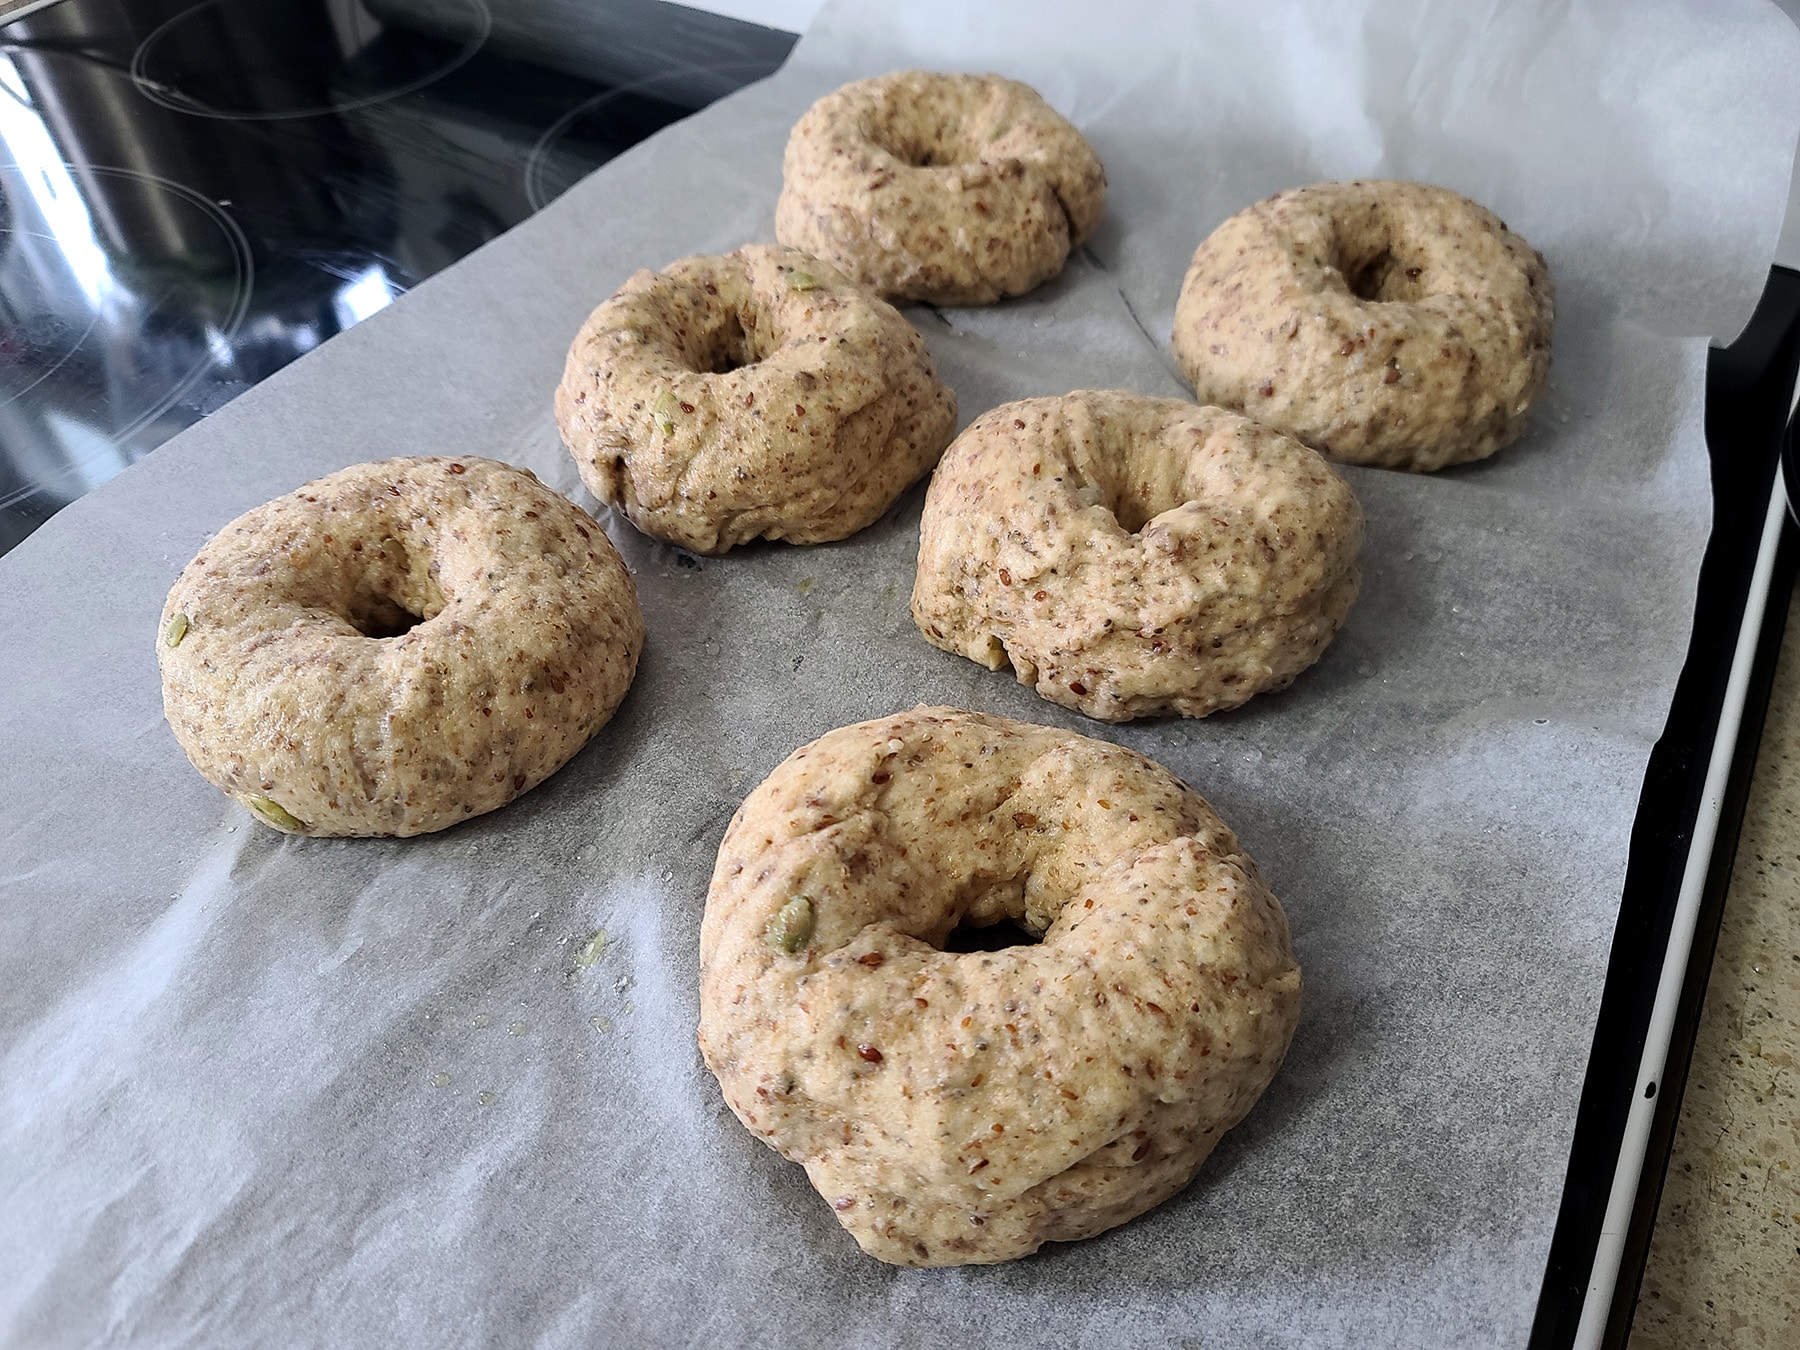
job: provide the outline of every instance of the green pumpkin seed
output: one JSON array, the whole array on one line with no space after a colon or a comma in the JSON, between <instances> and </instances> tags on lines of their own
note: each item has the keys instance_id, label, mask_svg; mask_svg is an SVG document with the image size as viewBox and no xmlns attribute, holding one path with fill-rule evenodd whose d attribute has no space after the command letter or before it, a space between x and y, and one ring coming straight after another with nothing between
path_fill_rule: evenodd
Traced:
<instances>
[{"instance_id":1,"label":"green pumpkin seed","mask_svg":"<svg viewBox=\"0 0 1800 1350\"><path fill-rule=\"evenodd\" d=\"M264 797L253 797L248 799L248 804L255 813L267 823L280 830L291 833L299 833L304 831L306 827L304 823L271 799Z\"/></svg>"},{"instance_id":2,"label":"green pumpkin seed","mask_svg":"<svg viewBox=\"0 0 1800 1350\"><path fill-rule=\"evenodd\" d=\"M814 932L815 918L812 902L806 896L795 896L787 901L777 913L767 929L767 938L772 945L791 955L801 949Z\"/></svg>"},{"instance_id":3,"label":"green pumpkin seed","mask_svg":"<svg viewBox=\"0 0 1800 1350\"><path fill-rule=\"evenodd\" d=\"M164 639L167 647L174 648L178 646L189 631L190 622L185 612L178 612L169 620L164 632Z\"/></svg>"}]
</instances>

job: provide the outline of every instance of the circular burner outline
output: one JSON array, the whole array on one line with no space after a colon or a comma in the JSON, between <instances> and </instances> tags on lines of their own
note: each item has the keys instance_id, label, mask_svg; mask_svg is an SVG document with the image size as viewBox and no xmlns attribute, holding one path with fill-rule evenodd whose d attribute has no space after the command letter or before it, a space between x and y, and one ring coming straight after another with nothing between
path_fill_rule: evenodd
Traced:
<instances>
[{"instance_id":1,"label":"circular burner outline","mask_svg":"<svg viewBox=\"0 0 1800 1350\"><path fill-rule=\"evenodd\" d=\"M737 62L715 65L683 66L606 90L579 103L559 117L542 133L529 152L523 170L523 187L528 204L534 213L542 210L575 185L572 184L550 197L543 196L544 163L552 146L577 119L623 95L644 92L678 77L700 74L734 75L745 71L765 79L772 73L762 62Z\"/></svg>"},{"instance_id":2,"label":"circular burner outline","mask_svg":"<svg viewBox=\"0 0 1800 1350\"><path fill-rule=\"evenodd\" d=\"M169 31L203 10L217 8L228 0L203 0L162 23L140 42L130 61L129 76L136 90L148 100L173 111L214 120L255 122L292 120L348 112L403 97L440 80L467 63L486 42L492 31L493 18L484 0L460 0L476 26L470 37L444 65L425 75L391 89L351 99L304 108L273 111L229 111L214 108L150 78L145 69L151 47L163 38Z\"/></svg>"},{"instance_id":3,"label":"circular burner outline","mask_svg":"<svg viewBox=\"0 0 1800 1350\"><path fill-rule=\"evenodd\" d=\"M225 237L233 255L235 296L230 310L217 331L228 343L236 334L248 312L254 277L254 264L249 242L238 222L214 202L185 184L152 173L120 167L64 164L78 183L81 173L153 183L198 207ZM120 427L101 429L114 443L126 441L175 404L218 362L209 352L150 405ZM101 319L97 312L90 320L79 341L62 354L53 365L29 385L8 398L7 403L15 402L54 374L83 347ZM0 509L29 494L29 490L0 499Z\"/></svg>"}]
</instances>

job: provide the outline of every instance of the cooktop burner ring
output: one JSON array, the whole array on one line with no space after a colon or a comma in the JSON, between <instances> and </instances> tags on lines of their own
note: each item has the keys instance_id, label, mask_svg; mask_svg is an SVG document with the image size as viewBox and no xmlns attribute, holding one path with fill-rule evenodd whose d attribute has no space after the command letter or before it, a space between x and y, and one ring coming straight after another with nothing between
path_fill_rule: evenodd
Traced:
<instances>
[{"instance_id":1,"label":"cooktop burner ring","mask_svg":"<svg viewBox=\"0 0 1800 1350\"><path fill-rule=\"evenodd\" d=\"M203 12L218 10L232 0L203 0L160 24L139 43L130 61L130 78L137 91L151 102L180 113L217 120L256 122L292 120L347 112L398 99L438 81L467 63L487 43L494 21L484 0L456 0L464 9L471 27L459 48L444 61L423 74L397 85L348 98L292 108L270 109L233 109L216 107L183 91L178 85L156 77L151 70L155 47L173 32Z\"/></svg>"},{"instance_id":2,"label":"cooktop burner ring","mask_svg":"<svg viewBox=\"0 0 1800 1350\"><path fill-rule=\"evenodd\" d=\"M654 95L659 86L697 75L719 75L729 78L747 73L759 79L770 74L767 63L745 61L708 65L691 65L663 71L636 81L610 88L579 103L565 112L541 134L530 150L523 169L523 188L532 212L540 211L575 184L571 182L555 192L547 192L544 180L546 161L555 145L579 119L624 96L636 94Z\"/></svg>"},{"instance_id":3,"label":"cooktop burner ring","mask_svg":"<svg viewBox=\"0 0 1800 1350\"><path fill-rule=\"evenodd\" d=\"M60 166L72 179L79 176L148 185L184 202L219 231L230 257L229 271L219 277L229 287L230 299L221 307L188 306L196 332L205 336L194 344L194 357L171 380L142 393L149 401L138 406L127 402L120 419L93 427L113 446L128 447L133 438L176 405L220 361L219 348L229 350L248 313L255 273L250 242L236 220L216 203L185 184L146 171L110 165L64 165ZM84 328L28 384L0 399L0 406L11 403L46 383L113 326L104 301L96 302ZM69 460L51 482L29 483L0 497L0 509L8 508L46 487L60 487L61 480L84 477L84 464ZM27 165L11 162L0 164L0 174L32 172ZM130 301L142 300L143 292L123 290Z\"/></svg>"},{"instance_id":4,"label":"cooktop burner ring","mask_svg":"<svg viewBox=\"0 0 1800 1350\"><path fill-rule=\"evenodd\" d=\"M232 254L234 295L225 315L215 328L220 342L228 348L247 316L256 273L249 238L231 214L198 191L177 181L144 171L106 166L89 166L87 172L153 183L196 206L222 233ZM115 433L120 441L131 436L176 404L218 360L217 353L209 353L208 358L197 362L156 402Z\"/></svg>"}]
</instances>

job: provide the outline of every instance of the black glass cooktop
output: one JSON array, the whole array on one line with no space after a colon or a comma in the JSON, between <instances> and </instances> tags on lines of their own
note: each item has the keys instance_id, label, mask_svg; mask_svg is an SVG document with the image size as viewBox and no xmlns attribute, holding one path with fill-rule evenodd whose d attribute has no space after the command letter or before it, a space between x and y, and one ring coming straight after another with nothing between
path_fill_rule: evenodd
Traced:
<instances>
[{"instance_id":1,"label":"black glass cooktop","mask_svg":"<svg viewBox=\"0 0 1800 1350\"><path fill-rule=\"evenodd\" d=\"M584 174L648 135L780 65L795 37L655 0L67 0L0 27L0 553L60 508L272 372L541 208Z\"/></svg>"}]
</instances>

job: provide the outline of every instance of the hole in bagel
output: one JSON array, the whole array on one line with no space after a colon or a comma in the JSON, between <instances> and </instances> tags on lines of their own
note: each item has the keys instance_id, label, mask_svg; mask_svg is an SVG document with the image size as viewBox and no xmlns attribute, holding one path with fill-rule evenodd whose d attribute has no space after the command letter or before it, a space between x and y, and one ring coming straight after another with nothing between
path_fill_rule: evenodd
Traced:
<instances>
[{"instance_id":1,"label":"hole in bagel","mask_svg":"<svg viewBox=\"0 0 1800 1350\"><path fill-rule=\"evenodd\" d=\"M1406 266L1390 245L1383 245L1377 252L1361 257L1347 257L1340 259L1339 268L1352 295L1363 301L1378 303L1408 303L1422 299L1426 291L1420 281L1420 268Z\"/></svg>"},{"instance_id":2,"label":"hole in bagel","mask_svg":"<svg viewBox=\"0 0 1800 1350\"><path fill-rule=\"evenodd\" d=\"M955 153L927 147L919 147L907 162L915 167L941 167L963 162Z\"/></svg>"},{"instance_id":3,"label":"hole in bagel","mask_svg":"<svg viewBox=\"0 0 1800 1350\"><path fill-rule=\"evenodd\" d=\"M1134 485L1125 483L1124 490L1116 494L1106 503L1123 529L1129 534L1138 535L1147 523L1163 510L1178 503L1171 502L1166 506L1157 506L1131 490Z\"/></svg>"},{"instance_id":4,"label":"hole in bagel","mask_svg":"<svg viewBox=\"0 0 1800 1350\"><path fill-rule=\"evenodd\" d=\"M373 605L359 613L353 613L350 618L352 625L367 638L385 639L402 636L425 620L425 616L414 612L391 600L379 598Z\"/></svg>"},{"instance_id":5,"label":"hole in bagel","mask_svg":"<svg viewBox=\"0 0 1800 1350\"><path fill-rule=\"evenodd\" d=\"M1023 945L1035 945L1043 939L1012 919L1003 918L995 922L981 925L965 922L960 924L948 934L943 943L942 950L953 953L992 952Z\"/></svg>"},{"instance_id":6,"label":"hole in bagel","mask_svg":"<svg viewBox=\"0 0 1800 1350\"><path fill-rule=\"evenodd\" d=\"M755 313L748 316L736 306L720 305L709 310L702 308L703 322L690 330L678 350L681 363L694 372L702 374L725 374L755 365L781 344L782 338L766 318L759 325Z\"/></svg>"},{"instance_id":7,"label":"hole in bagel","mask_svg":"<svg viewBox=\"0 0 1800 1350\"><path fill-rule=\"evenodd\" d=\"M1077 473L1070 476L1069 484L1078 502L1088 506L1100 506L1110 513L1126 533L1137 535L1151 519L1163 511L1180 504L1180 499L1131 473L1127 467L1115 472L1100 471L1093 476L1100 481L1086 481Z\"/></svg>"},{"instance_id":8,"label":"hole in bagel","mask_svg":"<svg viewBox=\"0 0 1800 1350\"><path fill-rule=\"evenodd\" d=\"M973 162L976 158L969 146L950 136L925 137L900 135L894 127L879 126L870 130L869 138L872 143L907 166L925 168L946 167Z\"/></svg>"},{"instance_id":9,"label":"hole in bagel","mask_svg":"<svg viewBox=\"0 0 1800 1350\"><path fill-rule=\"evenodd\" d=\"M340 614L363 636L382 640L400 637L442 612L447 602L438 585L429 575L413 575L410 570L383 574L384 568L379 566L373 576L364 576L362 583L344 604ZM378 555L380 564L390 564L393 560L386 555Z\"/></svg>"},{"instance_id":10,"label":"hole in bagel","mask_svg":"<svg viewBox=\"0 0 1800 1350\"><path fill-rule=\"evenodd\" d=\"M702 333L701 349L695 353L694 369L700 373L723 374L757 364L763 355L751 333L747 331L740 315L736 310L726 310L720 321Z\"/></svg>"}]
</instances>

